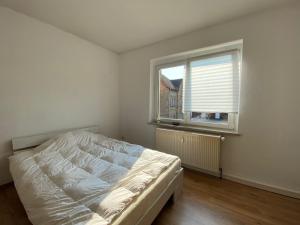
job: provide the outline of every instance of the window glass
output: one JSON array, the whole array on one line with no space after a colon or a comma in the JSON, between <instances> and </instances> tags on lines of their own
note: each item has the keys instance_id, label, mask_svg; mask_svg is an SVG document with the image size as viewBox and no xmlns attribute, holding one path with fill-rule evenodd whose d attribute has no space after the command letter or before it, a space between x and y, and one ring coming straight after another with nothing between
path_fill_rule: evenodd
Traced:
<instances>
[{"instance_id":1,"label":"window glass","mask_svg":"<svg viewBox=\"0 0 300 225\"><path fill-rule=\"evenodd\" d=\"M185 75L185 65L177 65L179 66L174 66L161 69L159 70L160 78L160 89L159 87L160 93L159 97L160 99L160 118L179 119L183 119L182 105L183 101L182 97L183 97L182 93L183 89L183 79Z\"/></svg>"},{"instance_id":2,"label":"window glass","mask_svg":"<svg viewBox=\"0 0 300 225\"><path fill-rule=\"evenodd\" d=\"M204 122L223 123L228 123L228 113L216 113L192 112L191 115L191 122L196 122L194 123L200 122Z\"/></svg>"}]
</instances>

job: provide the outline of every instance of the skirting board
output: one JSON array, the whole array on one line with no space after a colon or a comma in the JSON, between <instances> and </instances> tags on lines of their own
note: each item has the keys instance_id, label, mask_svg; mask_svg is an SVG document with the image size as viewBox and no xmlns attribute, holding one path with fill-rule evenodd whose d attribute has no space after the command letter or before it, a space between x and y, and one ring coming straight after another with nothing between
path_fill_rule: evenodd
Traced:
<instances>
[{"instance_id":1,"label":"skirting board","mask_svg":"<svg viewBox=\"0 0 300 225\"><path fill-rule=\"evenodd\" d=\"M220 173L217 173L209 171L202 169L192 166L188 165L184 163L181 163L182 167L185 168L192 170L193 170L203 173L218 177L220 177Z\"/></svg>"},{"instance_id":2,"label":"skirting board","mask_svg":"<svg viewBox=\"0 0 300 225\"><path fill-rule=\"evenodd\" d=\"M239 177L226 174L223 174L223 178L229 180L249 186L264 190L275 193L283 195L294 198L300 199L300 192L295 191L287 189L282 188L280 187L272 186L254 181L246 179Z\"/></svg>"},{"instance_id":3,"label":"skirting board","mask_svg":"<svg viewBox=\"0 0 300 225\"><path fill-rule=\"evenodd\" d=\"M264 190L278 194L284 195L290 197L300 199L300 192L295 191L286 189L280 187L272 186L265 184L261 183L251 180L239 177L226 174L223 174L222 178L225 179L233 181L239 183L249 186ZM197 168L184 164L182 164L183 167L203 173L205 173L214 176L219 177L219 174L214 173Z\"/></svg>"},{"instance_id":4,"label":"skirting board","mask_svg":"<svg viewBox=\"0 0 300 225\"><path fill-rule=\"evenodd\" d=\"M6 179L8 178L4 179L1 179L0 182L0 186L7 184L12 182L12 178Z\"/></svg>"}]
</instances>

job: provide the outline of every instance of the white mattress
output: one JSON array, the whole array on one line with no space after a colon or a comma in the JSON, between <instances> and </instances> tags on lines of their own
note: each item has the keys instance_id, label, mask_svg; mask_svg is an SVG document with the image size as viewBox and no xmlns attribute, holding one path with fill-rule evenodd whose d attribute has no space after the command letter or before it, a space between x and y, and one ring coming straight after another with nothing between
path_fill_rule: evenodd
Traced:
<instances>
[{"instance_id":1,"label":"white mattress","mask_svg":"<svg viewBox=\"0 0 300 225\"><path fill-rule=\"evenodd\" d=\"M32 150L19 153L10 158L10 168L18 193L30 219L33 224L110 224L114 223L128 225L132 225L133 221L137 221L162 190L164 190L173 178L180 167L180 160L176 157L141 147L87 132L80 131L69 133L48 142Z\"/></svg>"},{"instance_id":2,"label":"white mattress","mask_svg":"<svg viewBox=\"0 0 300 225\"><path fill-rule=\"evenodd\" d=\"M136 224L139 220L155 202L168 187L175 177L177 176L181 169L181 163L179 159L178 159L164 172L133 202L113 223L113 225L132 225Z\"/></svg>"}]
</instances>

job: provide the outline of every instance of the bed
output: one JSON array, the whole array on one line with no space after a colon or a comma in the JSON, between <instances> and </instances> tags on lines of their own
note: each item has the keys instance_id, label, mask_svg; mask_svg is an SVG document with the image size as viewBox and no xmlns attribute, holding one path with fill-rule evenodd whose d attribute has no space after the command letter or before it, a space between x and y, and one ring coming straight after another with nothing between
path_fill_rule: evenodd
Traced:
<instances>
[{"instance_id":1,"label":"bed","mask_svg":"<svg viewBox=\"0 0 300 225\"><path fill-rule=\"evenodd\" d=\"M30 220L35 225L50 224L123 225L150 225L171 196L175 201L181 191L183 171L178 157L145 148L125 142L106 137L98 133L95 127L83 129L65 131L27 137L13 138L14 155L9 158L10 164L10 169L18 194Z\"/></svg>"}]
</instances>

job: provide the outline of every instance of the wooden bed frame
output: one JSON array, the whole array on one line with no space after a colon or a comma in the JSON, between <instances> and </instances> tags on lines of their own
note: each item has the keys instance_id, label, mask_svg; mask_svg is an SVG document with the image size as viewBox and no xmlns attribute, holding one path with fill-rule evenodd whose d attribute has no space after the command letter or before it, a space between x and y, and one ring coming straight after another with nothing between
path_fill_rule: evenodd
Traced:
<instances>
[{"instance_id":1,"label":"wooden bed frame","mask_svg":"<svg viewBox=\"0 0 300 225\"><path fill-rule=\"evenodd\" d=\"M172 198L173 202L176 202L181 193L182 189L183 177L183 168L181 168L167 186L167 188L159 195L157 199L154 200L152 204L137 221L132 221L132 225L151 225L151 224L169 199ZM25 150L29 148L35 147L50 139L51 138L69 131L78 130L83 130L98 133L100 132L100 127L96 126L81 128L73 129L68 129L41 134L34 135L21 137L13 137L12 140L13 153L15 154L19 151ZM122 214L111 224L112 225L122 225Z\"/></svg>"}]
</instances>

